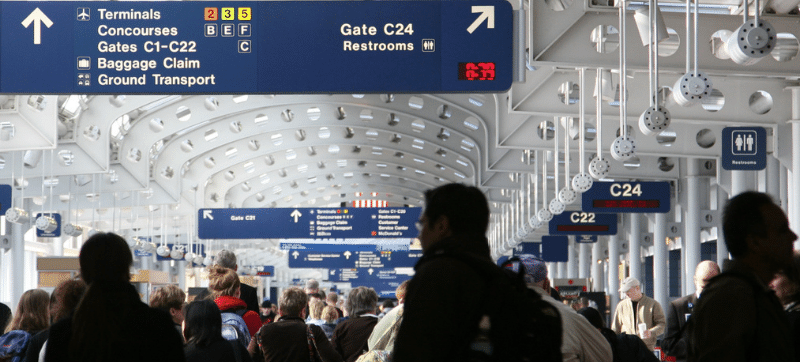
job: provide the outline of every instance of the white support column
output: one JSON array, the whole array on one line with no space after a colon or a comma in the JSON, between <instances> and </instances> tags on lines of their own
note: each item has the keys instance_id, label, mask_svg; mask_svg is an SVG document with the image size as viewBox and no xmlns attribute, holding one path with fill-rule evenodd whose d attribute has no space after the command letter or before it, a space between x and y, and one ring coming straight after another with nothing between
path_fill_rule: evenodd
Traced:
<instances>
[{"instance_id":1,"label":"white support column","mask_svg":"<svg viewBox=\"0 0 800 362\"><path fill-rule=\"evenodd\" d=\"M764 176L766 184L765 192L771 196L775 202L779 202L781 199L780 193L781 189L780 185L781 177L780 178L781 166L779 160L771 155L767 155L767 163L764 172Z\"/></svg>"},{"instance_id":2,"label":"white support column","mask_svg":"<svg viewBox=\"0 0 800 362\"><path fill-rule=\"evenodd\" d=\"M558 267L558 263L552 262L547 262L546 264L548 271L548 276L553 279L560 278L559 273Z\"/></svg>"},{"instance_id":3,"label":"white support column","mask_svg":"<svg viewBox=\"0 0 800 362\"><path fill-rule=\"evenodd\" d=\"M667 266L668 254L666 242L667 213L655 213L653 219L654 224L653 231L653 271L654 291L653 298L666 308L669 299Z\"/></svg>"},{"instance_id":4,"label":"white support column","mask_svg":"<svg viewBox=\"0 0 800 362\"><path fill-rule=\"evenodd\" d=\"M788 215L789 199L788 200L789 189L788 191L789 185L788 169L782 165L779 166L779 180L780 184L779 185L780 189L779 194L779 198L775 201L780 201L780 205L784 212Z\"/></svg>"},{"instance_id":5,"label":"white support column","mask_svg":"<svg viewBox=\"0 0 800 362\"><path fill-rule=\"evenodd\" d=\"M269 277L265 278L264 277L266 286L265 287L264 298L267 299L271 300L271 286L273 277Z\"/></svg>"},{"instance_id":6,"label":"white support column","mask_svg":"<svg viewBox=\"0 0 800 362\"><path fill-rule=\"evenodd\" d=\"M11 224L12 233L11 238L12 242L10 251L11 257L11 292L10 299L11 305L9 305L13 314L16 309L18 302L25 290L24 283L25 267L24 269L25 253L25 232L28 230L29 224ZM28 206L26 209L31 210Z\"/></svg>"},{"instance_id":7,"label":"white support column","mask_svg":"<svg viewBox=\"0 0 800 362\"><path fill-rule=\"evenodd\" d=\"M613 314L620 300L619 285L620 280L618 271L619 261L619 247L620 239L618 235L610 235L608 243L609 254L608 269L608 283L609 305L609 311Z\"/></svg>"},{"instance_id":8,"label":"white support column","mask_svg":"<svg viewBox=\"0 0 800 362\"><path fill-rule=\"evenodd\" d=\"M558 262L558 272L559 278L565 278L563 279L569 278L568 271L567 273L568 266L568 262Z\"/></svg>"},{"instance_id":9,"label":"white support column","mask_svg":"<svg viewBox=\"0 0 800 362\"><path fill-rule=\"evenodd\" d=\"M185 290L186 288L186 270L187 260L183 259L176 262L177 272L177 282L180 289Z\"/></svg>"},{"instance_id":10,"label":"white support column","mask_svg":"<svg viewBox=\"0 0 800 362\"><path fill-rule=\"evenodd\" d=\"M800 234L800 197L798 197L800 192L800 177L797 176L800 174L800 87L790 87L792 94L792 120L790 120L792 131L792 148L791 152L792 158L792 173L789 204L789 218L790 227L796 234ZM794 250L800 250L800 239L794 243Z\"/></svg>"},{"instance_id":11,"label":"white support column","mask_svg":"<svg viewBox=\"0 0 800 362\"><path fill-rule=\"evenodd\" d=\"M593 286L592 291L597 292L601 292L604 290L603 269L603 265L605 258L603 253L604 245L602 238L598 238L597 242L591 244L591 277Z\"/></svg>"},{"instance_id":12,"label":"white support column","mask_svg":"<svg viewBox=\"0 0 800 362\"><path fill-rule=\"evenodd\" d=\"M642 264L641 261L641 242L642 236L640 218L641 220L641 215L637 213L631 213L629 216L630 225L629 234L629 247L628 260L630 267L630 272L629 276L634 277L643 282Z\"/></svg>"},{"instance_id":13,"label":"white support column","mask_svg":"<svg viewBox=\"0 0 800 362\"><path fill-rule=\"evenodd\" d=\"M591 269L591 252L592 244L581 243L577 244L579 250L579 260L578 277L583 279L584 278L589 278Z\"/></svg>"},{"instance_id":14,"label":"white support column","mask_svg":"<svg viewBox=\"0 0 800 362\"><path fill-rule=\"evenodd\" d=\"M757 191L756 182L756 171L748 171L732 170L731 173L731 197L743 192L750 190Z\"/></svg>"},{"instance_id":15,"label":"white support column","mask_svg":"<svg viewBox=\"0 0 800 362\"><path fill-rule=\"evenodd\" d=\"M726 243L725 245L724 234L722 228L722 214L727 201L729 198L727 194L723 188L718 186L717 189L717 208L719 216L717 219L717 256L716 261L719 266L722 267L725 260L729 260L729 255Z\"/></svg>"},{"instance_id":16,"label":"white support column","mask_svg":"<svg viewBox=\"0 0 800 362\"><path fill-rule=\"evenodd\" d=\"M684 223L685 229L682 251L684 259L683 295L694 293L696 289L693 281L694 270L701 258L700 221L700 213L702 205L699 198L708 198L708 195L701 195L700 188L700 183L699 170L701 166L699 160L690 158L687 162L686 189L687 193Z\"/></svg>"},{"instance_id":17,"label":"white support column","mask_svg":"<svg viewBox=\"0 0 800 362\"><path fill-rule=\"evenodd\" d=\"M568 243L569 247L568 252L568 257L569 259L567 263L568 267L568 273L567 277L573 279L578 277L578 264L579 264L577 248L573 239L568 237Z\"/></svg>"}]
</instances>

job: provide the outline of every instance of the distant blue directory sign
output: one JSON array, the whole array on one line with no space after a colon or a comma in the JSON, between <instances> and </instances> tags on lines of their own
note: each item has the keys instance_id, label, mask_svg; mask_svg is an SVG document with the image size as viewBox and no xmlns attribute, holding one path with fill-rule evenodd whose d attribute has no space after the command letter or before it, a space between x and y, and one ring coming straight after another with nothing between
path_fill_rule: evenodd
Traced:
<instances>
[{"instance_id":1,"label":"distant blue directory sign","mask_svg":"<svg viewBox=\"0 0 800 362\"><path fill-rule=\"evenodd\" d=\"M533 256L540 257L541 255L541 243L527 242L523 242L513 248L512 253L515 256L526 254L535 255Z\"/></svg>"},{"instance_id":2,"label":"distant blue directory sign","mask_svg":"<svg viewBox=\"0 0 800 362\"><path fill-rule=\"evenodd\" d=\"M354 251L334 252L326 252L303 250L290 250L288 264L289 268L314 268L337 269L369 268L378 269L388 269L402 267L413 267L422 255L422 251L418 250L412 251L385 251L379 252L358 250Z\"/></svg>"},{"instance_id":3,"label":"distant blue directory sign","mask_svg":"<svg viewBox=\"0 0 800 362\"><path fill-rule=\"evenodd\" d=\"M43 214L39 213L35 215L36 220L43 215L48 216L54 219L56 227L53 231L48 232L40 229L36 226L36 237L61 237L61 230L62 224L61 219L61 215L57 213L47 213Z\"/></svg>"},{"instance_id":4,"label":"distant blue directory sign","mask_svg":"<svg viewBox=\"0 0 800 362\"><path fill-rule=\"evenodd\" d=\"M566 211L558 215L554 215L549 224L549 235L615 235L617 232L617 214L605 214L592 212L578 211Z\"/></svg>"},{"instance_id":5,"label":"distant blue directory sign","mask_svg":"<svg viewBox=\"0 0 800 362\"><path fill-rule=\"evenodd\" d=\"M419 218L421 208L261 208L255 209L242 208L238 209L198 209L198 238L203 239L254 239L266 238L299 239L399 238L414 238L419 234L414 224Z\"/></svg>"},{"instance_id":6,"label":"distant blue directory sign","mask_svg":"<svg viewBox=\"0 0 800 362\"><path fill-rule=\"evenodd\" d=\"M364 244L342 243L338 244L322 243L283 242L279 244L280 250L304 250L320 252L328 252L361 251L408 251L410 242L402 243L392 243L382 244L384 243L375 244L375 240L363 239L372 242L371 244Z\"/></svg>"},{"instance_id":7,"label":"distant blue directory sign","mask_svg":"<svg viewBox=\"0 0 800 362\"><path fill-rule=\"evenodd\" d=\"M338 1L194 1L176 2L4 1L0 7L0 93L120 94L262 93L503 92L510 88L512 80L513 26L511 4L500 0L452 1L389 1L368 2Z\"/></svg>"},{"instance_id":8,"label":"distant blue directory sign","mask_svg":"<svg viewBox=\"0 0 800 362\"><path fill-rule=\"evenodd\" d=\"M263 277L274 277L275 273L275 271L274 266L263 266L257 273L258 276Z\"/></svg>"},{"instance_id":9,"label":"distant blue directory sign","mask_svg":"<svg viewBox=\"0 0 800 362\"><path fill-rule=\"evenodd\" d=\"M582 195L582 211L597 213L666 213L670 211L671 189L670 182L640 181L623 182L594 182L591 188Z\"/></svg>"},{"instance_id":10,"label":"distant blue directory sign","mask_svg":"<svg viewBox=\"0 0 800 362\"><path fill-rule=\"evenodd\" d=\"M547 262L564 262L568 261L568 252L569 242L567 236L542 236L542 245L541 247L542 251L541 258Z\"/></svg>"},{"instance_id":11,"label":"distant blue directory sign","mask_svg":"<svg viewBox=\"0 0 800 362\"><path fill-rule=\"evenodd\" d=\"M725 127L722 132L721 155L721 165L724 170L762 170L766 168L767 143L767 134L765 128L761 127Z\"/></svg>"},{"instance_id":12,"label":"distant blue directory sign","mask_svg":"<svg viewBox=\"0 0 800 362\"><path fill-rule=\"evenodd\" d=\"M395 299L396 297L395 293L397 288L400 284L406 280L411 279L411 276L404 276L404 279L390 280L381 281L377 282L371 282L363 283L359 285L350 285L354 287L359 286L363 286L368 287L374 289L380 298L384 298Z\"/></svg>"},{"instance_id":13,"label":"distant blue directory sign","mask_svg":"<svg viewBox=\"0 0 800 362\"><path fill-rule=\"evenodd\" d=\"M374 283L382 281L391 281L408 279L408 275L398 274L395 269L371 268L342 268L338 269L330 269L327 276L329 281L334 282L368 283Z\"/></svg>"},{"instance_id":14,"label":"distant blue directory sign","mask_svg":"<svg viewBox=\"0 0 800 362\"><path fill-rule=\"evenodd\" d=\"M5 215L5 212L9 209L11 205L12 195L12 189L10 185L0 185L0 214Z\"/></svg>"},{"instance_id":15,"label":"distant blue directory sign","mask_svg":"<svg viewBox=\"0 0 800 362\"><path fill-rule=\"evenodd\" d=\"M574 236L576 244L577 243L594 243L598 241L598 236L596 235L576 235Z\"/></svg>"}]
</instances>

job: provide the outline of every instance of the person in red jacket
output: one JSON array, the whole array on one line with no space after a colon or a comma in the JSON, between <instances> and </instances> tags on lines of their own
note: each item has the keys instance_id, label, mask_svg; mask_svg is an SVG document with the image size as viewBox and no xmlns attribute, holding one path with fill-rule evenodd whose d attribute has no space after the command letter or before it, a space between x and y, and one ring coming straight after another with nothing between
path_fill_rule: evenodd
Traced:
<instances>
[{"instance_id":1,"label":"person in red jacket","mask_svg":"<svg viewBox=\"0 0 800 362\"><path fill-rule=\"evenodd\" d=\"M213 266L209 268L209 289L211 292L211 297L217 305L222 313L230 312L235 313L239 310L247 310L247 304L240 298L240 288L241 284L238 275L231 269L218 266ZM252 338L261 326L261 320L259 314L249 309L241 316L248 328L248 332Z\"/></svg>"}]
</instances>

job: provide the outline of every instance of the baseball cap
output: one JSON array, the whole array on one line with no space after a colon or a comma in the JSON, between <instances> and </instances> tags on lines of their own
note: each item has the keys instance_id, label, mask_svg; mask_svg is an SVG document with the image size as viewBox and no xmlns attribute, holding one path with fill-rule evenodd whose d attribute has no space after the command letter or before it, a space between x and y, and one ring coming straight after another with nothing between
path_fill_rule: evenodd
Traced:
<instances>
[{"instance_id":1,"label":"baseball cap","mask_svg":"<svg viewBox=\"0 0 800 362\"><path fill-rule=\"evenodd\" d=\"M628 277L622 281L619 291L622 292L627 292L632 288L637 286L641 286L639 280L633 277Z\"/></svg>"}]
</instances>

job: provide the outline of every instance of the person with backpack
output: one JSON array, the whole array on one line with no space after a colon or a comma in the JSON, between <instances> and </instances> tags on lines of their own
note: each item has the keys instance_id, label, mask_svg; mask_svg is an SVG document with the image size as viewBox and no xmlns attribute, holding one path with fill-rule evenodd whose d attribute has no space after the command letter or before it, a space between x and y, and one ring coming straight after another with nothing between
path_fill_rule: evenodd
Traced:
<instances>
[{"instance_id":1,"label":"person with backpack","mask_svg":"<svg viewBox=\"0 0 800 362\"><path fill-rule=\"evenodd\" d=\"M609 328L606 328L602 317L599 311L591 307L585 307L577 311L577 313L588 320L591 325L597 329L608 342L611 347L613 358L613 362L660 362L654 353L650 351L642 339L635 335L622 333L618 334Z\"/></svg>"},{"instance_id":2,"label":"person with backpack","mask_svg":"<svg viewBox=\"0 0 800 362\"><path fill-rule=\"evenodd\" d=\"M72 315L80 300L83 296L86 290L86 283L79 279L68 279L58 284L52 293L50 299L50 320L54 323ZM41 350L49 337L49 328L32 336L28 345L25 362L35 362L39 360Z\"/></svg>"},{"instance_id":3,"label":"person with backpack","mask_svg":"<svg viewBox=\"0 0 800 362\"><path fill-rule=\"evenodd\" d=\"M184 361L181 337L175 332L170 316L162 311L151 308L141 301L138 291L130 282L130 269L133 264L133 256L126 240L117 234L98 232L87 239L82 246L78 257L81 278L87 283L87 290L71 317L64 318L52 325L49 332L49 338L44 347L44 362L73 362L167 362Z\"/></svg>"},{"instance_id":4,"label":"person with backpack","mask_svg":"<svg viewBox=\"0 0 800 362\"><path fill-rule=\"evenodd\" d=\"M486 197L479 188L451 182L425 192L425 208L417 225L423 256L415 266L415 274L408 285L403 319L394 345L393 358L394 362L489 361L508 361L539 360L537 355L550 350L555 351L555 357L560 358L560 331L547 333L558 337L558 343L549 345L536 343L536 338L547 338L539 334L527 333L538 326L531 314L537 311L528 304L536 297L529 296L521 276L502 269L491 260L489 243L486 234L488 229L490 212ZM558 318L556 312L546 318Z\"/></svg>"},{"instance_id":5,"label":"person with backpack","mask_svg":"<svg viewBox=\"0 0 800 362\"><path fill-rule=\"evenodd\" d=\"M237 339L246 347L261 325L261 321L260 317L257 313L247 309L247 304L240 298L240 281L236 272L231 269L215 265L209 268L209 289L211 292L210 296L218 306L222 314L223 336L227 339ZM235 331L227 326L235 326Z\"/></svg>"},{"instance_id":6,"label":"person with backpack","mask_svg":"<svg viewBox=\"0 0 800 362\"><path fill-rule=\"evenodd\" d=\"M236 341L225 340L222 335L222 318L218 306L211 300L198 300L189 304L184 308L183 335L187 342L184 348L186 362L253 362L246 348Z\"/></svg>"},{"instance_id":7,"label":"person with backpack","mask_svg":"<svg viewBox=\"0 0 800 362\"><path fill-rule=\"evenodd\" d=\"M305 291L298 287L291 287L284 290L279 298L278 305L280 318L275 322L262 326L247 348L255 362L293 362L308 361L343 362L342 358L334 349L323 331L319 326L305 323L304 312L308 301L308 297Z\"/></svg>"},{"instance_id":8,"label":"person with backpack","mask_svg":"<svg viewBox=\"0 0 800 362\"><path fill-rule=\"evenodd\" d=\"M768 194L750 191L738 195L729 200L723 211L722 229L725 243L733 260L723 264L723 272L710 280L698 300L688 324L689 336L689 361L700 362L715 361L740 362L795 361L795 347L787 316L780 302L768 285L776 273L791 266L794 242L798 237L790 228L786 215Z\"/></svg>"},{"instance_id":9,"label":"person with backpack","mask_svg":"<svg viewBox=\"0 0 800 362\"><path fill-rule=\"evenodd\" d=\"M49 297L48 293L40 289L32 289L23 293L17 306L16 312L11 322L7 327L4 334L0 337L0 361L5 361L18 362L24 360L29 343L33 335L48 328L50 323L49 308Z\"/></svg>"},{"instance_id":10,"label":"person with backpack","mask_svg":"<svg viewBox=\"0 0 800 362\"><path fill-rule=\"evenodd\" d=\"M562 340L561 351L563 361L577 361L612 362L612 351L610 345L599 331L591 325L587 319L578 314L572 307L557 301L544 289L548 275L545 261L529 254L523 254L518 256L524 271L525 282L529 288L538 294L542 300L557 308L561 319Z\"/></svg>"}]
</instances>

